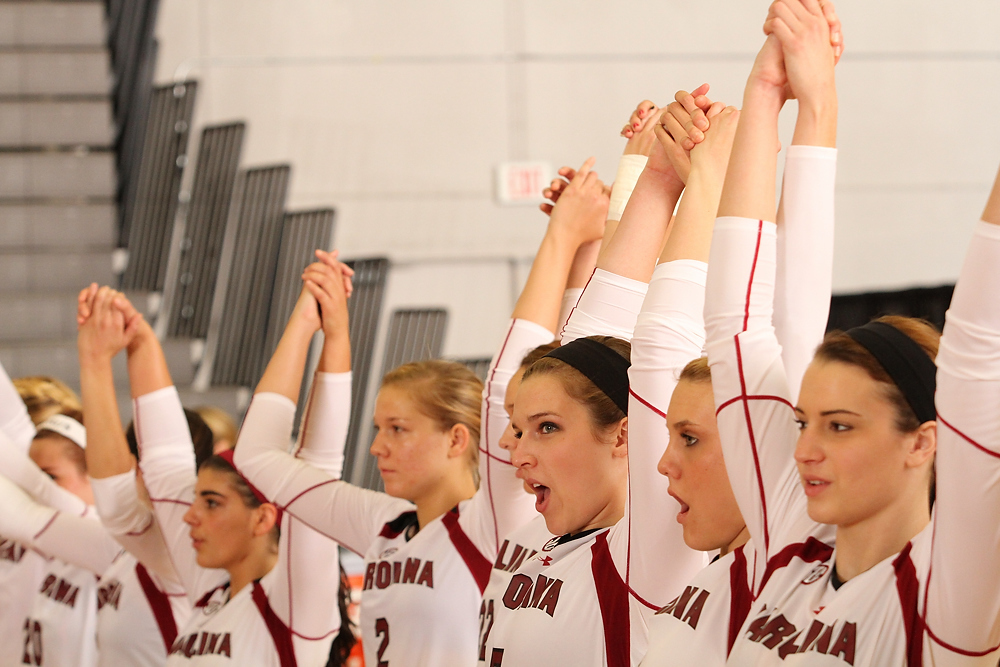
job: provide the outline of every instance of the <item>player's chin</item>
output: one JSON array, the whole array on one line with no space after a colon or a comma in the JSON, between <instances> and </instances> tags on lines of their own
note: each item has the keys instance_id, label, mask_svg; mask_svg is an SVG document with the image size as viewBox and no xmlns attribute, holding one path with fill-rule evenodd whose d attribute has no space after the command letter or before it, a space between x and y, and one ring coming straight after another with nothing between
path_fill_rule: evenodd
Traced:
<instances>
[{"instance_id":1,"label":"player's chin","mask_svg":"<svg viewBox=\"0 0 1000 667\"><path fill-rule=\"evenodd\" d=\"M817 523L831 525L837 525L848 523L844 513L841 508L837 507L835 503L830 502L831 498L807 498L807 511L810 519Z\"/></svg>"}]
</instances>

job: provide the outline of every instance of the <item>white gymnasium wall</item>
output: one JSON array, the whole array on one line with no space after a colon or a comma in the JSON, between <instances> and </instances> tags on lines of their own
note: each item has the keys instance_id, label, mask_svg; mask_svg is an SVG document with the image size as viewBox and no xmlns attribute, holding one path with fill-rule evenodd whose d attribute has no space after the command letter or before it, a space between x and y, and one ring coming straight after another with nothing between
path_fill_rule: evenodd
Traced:
<instances>
[{"instance_id":1,"label":"white gymnasium wall","mask_svg":"<svg viewBox=\"0 0 1000 667\"><path fill-rule=\"evenodd\" d=\"M761 38L760 26L768 4L765 0L638 0L629 3L600 0L347 0L162 0L159 22L159 82L192 75L201 81L197 111L199 124L245 118L250 123L243 163L292 162L291 206L334 205L338 210L337 244L347 256L387 255L397 261L387 298L391 306L445 305L452 311L446 353L458 357L491 353L546 221L536 209L495 205L492 194L492 168L503 159L535 159L574 166L594 154L602 177L612 178L622 144L617 132L639 99L668 100L676 89L711 82L715 97L736 104ZM971 224L977 219L1000 158L1000 3L994 1L840 0L848 51L837 69L841 106L835 289L841 292L941 284L955 279ZM795 111L785 111L782 132L788 138Z\"/></svg>"}]
</instances>

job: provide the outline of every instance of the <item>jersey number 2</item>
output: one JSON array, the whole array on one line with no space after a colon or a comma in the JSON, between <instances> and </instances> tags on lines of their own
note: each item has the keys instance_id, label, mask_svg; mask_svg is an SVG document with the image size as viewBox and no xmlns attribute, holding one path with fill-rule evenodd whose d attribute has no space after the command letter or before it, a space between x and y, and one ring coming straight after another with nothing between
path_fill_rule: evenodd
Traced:
<instances>
[{"instance_id":1,"label":"jersey number 2","mask_svg":"<svg viewBox=\"0 0 1000 667\"><path fill-rule=\"evenodd\" d=\"M390 638L388 621L384 618L377 618L375 624L375 635L383 638L377 652L377 667L389 667L389 661L383 660L383 656L389 644Z\"/></svg>"},{"instance_id":2,"label":"jersey number 2","mask_svg":"<svg viewBox=\"0 0 1000 667\"><path fill-rule=\"evenodd\" d=\"M24 651L21 664L41 666L43 657L42 650L42 629L40 623L31 619L26 619L24 627Z\"/></svg>"}]
</instances>

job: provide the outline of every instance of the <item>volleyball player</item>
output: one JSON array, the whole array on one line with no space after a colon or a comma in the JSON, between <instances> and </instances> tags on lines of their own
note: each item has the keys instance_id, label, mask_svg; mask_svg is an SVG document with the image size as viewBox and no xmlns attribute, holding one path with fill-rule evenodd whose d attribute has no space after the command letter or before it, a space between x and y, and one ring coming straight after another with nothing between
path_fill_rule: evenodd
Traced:
<instances>
[{"instance_id":1,"label":"volleyball player","mask_svg":"<svg viewBox=\"0 0 1000 667\"><path fill-rule=\"evenodd\" d=\"M768 566L756 575L757 592L728 659L734 664L778 665L993 664L997 659L1000 568L993 557L977 558L969 554L996 552L999 499L995 495L999 443L995 421L1000 399L1000 372L995 363L1000 337L1000 313L990 296L997 287L998 236L995 225L1000 194L995 188L959 279L938 361L936 415L934 359L938 336L928 324L906 318L887 318L827 337L806 372L794 410L770 320L774 268L773 151L784 85L802 98L833 85L832 77L817 77L814 66L827 30L819 4L808 0L778 0L766 27L769 36L748 82L743 113L716 225L706 303L708 350L723 450L736 498ZM835 550L817 536L833 526L837 533ZM935 451L938 455L936 490L933 472ZM820 127L827 108L813 116Z\"/></svg>"},{"instance_id":2,"label":"volleyball player","mask_svg":"<svg viewBox=\"0 0 1000 667\"><path fill-rule=\"evenodd\" d=\"M196 478L190 432L155 335L122 296L109 291L105 293L123 316L105 337L117 337L108 346L129 347L130 364L145 367L144 384L135 387L135 426L141 452L140 466L171 561L195 609L185 627L179 627L166 664L265 664L274 665L325 664L332 636L339 627L338 597L339 573L336 545L287 516L281 521L274 506L238 475L228 459L216 456L206 459ZM307 422L303 427L301 456L309 456L317 464L338 472L342 457L343 435L325 433L319 438ZM321 322L314 300L307 296L298 302L293 318L307 343ZM101 452L109 468L130 468L130 456L120 443ZM288 420L276 419L267 424L270 435L289 440L295 408ZM128 520L135 507L113 506L106 520L114 523ZM305 365L305 351L300 366L292 362L282 370L289 377L297 373L296 392ZM311 400L315 402L326 384L319 380Z\"/></svg>"},{"instance_id":3,"label":"volleyball player","mask_svg":"<svg viewBox=\"0 0 1000 667\"><path fill-rule=\"evenodd\" d=\"M514 565L505 589L492 584L485 597L496 613L493 626L485 640L481 660L488 665L556 662L603 665L637 664L645 650L646 617L673 595L705 562L703 555L685 548L677 524L664 531L646 529L659 505L669 503L666 480L658 479L654 465L662 446L663 420L628 389L630 378L648 379L649 391L669 394L680 366L701 349L704 266L691 256L707 255L712 219L693 224L692 210L699 188L721 188L696 178L665 246L667 223L684 183L654 138L649 158L618 227L565 331L562 347L528 368L514 403L513 438L506 441L520 476L536 495L540 523L559 537L533 546L533 553ZM733 110L720 114L715 140L705 151L723 170L734 127ZM629 368L631 330L643 331L644 326L664 329L656 341L638 341L636 364ZM658 255L663 263L653 271ZM653 121L645 130L651 138ZM530 525L513 535L535 529Z\"/></svg>"}]
</instances>

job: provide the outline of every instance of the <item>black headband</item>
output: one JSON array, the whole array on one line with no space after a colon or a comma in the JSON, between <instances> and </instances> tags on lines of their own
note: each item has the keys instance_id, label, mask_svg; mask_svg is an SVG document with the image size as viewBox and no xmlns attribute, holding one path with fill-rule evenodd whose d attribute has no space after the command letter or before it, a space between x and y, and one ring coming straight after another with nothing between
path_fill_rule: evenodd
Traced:
<instances>
[{"instance_id":1,"label":"black headband","mask_svg":"<svg viewBox=\"0 0 1000 667\"><path fill-rule=\"evenodd\" d=\"M937 419L934 399L936 384L936 365L924 350L911 338L898 329L886 323L874 321L860 327L853 328L845 333L871 353L897 386L921 423Z\"/></svg>"},{"instance_id":2,"label":"black headband","mask_svg":"<svg viewBox=\"0 0 1000 667\"><path fill-rule=\"evenodd\" d=\"M585 338L579 338L552 351L544 356L561 360L579 371L604 393L627 415L628 411L628 395L629 391L628 370L631 362L608 347L596 341Z\"/></svg>"}]
</instances>

